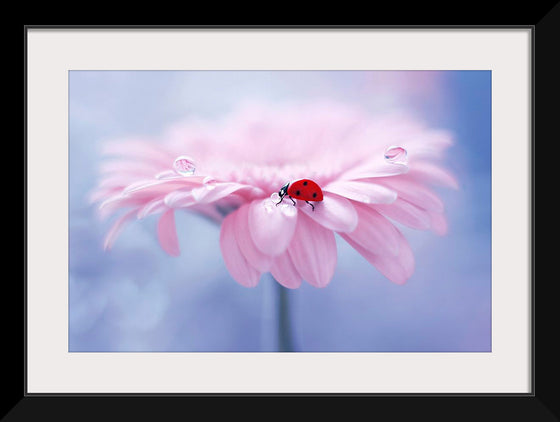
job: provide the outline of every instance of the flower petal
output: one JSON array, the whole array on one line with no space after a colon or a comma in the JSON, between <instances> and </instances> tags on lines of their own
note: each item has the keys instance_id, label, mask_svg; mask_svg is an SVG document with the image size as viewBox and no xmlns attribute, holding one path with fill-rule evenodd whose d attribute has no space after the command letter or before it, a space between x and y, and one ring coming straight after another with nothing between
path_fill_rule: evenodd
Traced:
<instances>
[{"instance_id":1,"label":"flower petal","mask_svg":"<svg viewBox=\"0 0 560 422\"><path fill-rule=\"evenodd\" d=\"M354 241L346 234L341 234L342 238L344 239L369 262L373 265L386 277L391 281L397 284L404 284L410 278L414 271L414 256L409 244L400 231L398 231L399 243L399 252L398 256L378 255L373 253Z\"/></svg>"},{"instance_id":2,"label":"flower petal","mask_svg":"<svg viewBox=\"0 0 560 422\"><path fill-rule=\"evenodd\" d=\"M220 246L226 267L235 281L246 287L254 287L258 284L260 277L260 272L250 265L242 253L237 242L235 235L235 223L236 217L234 211L226 217L222 223L220 235Z\"/></svg>"},{"instance_id":3,"label":"flower petal","mask_svg":"<svg viewBox=\"0 0 560 422\"><path fill-rule=\"evenodd\" d=\"M429 229L431 224L430 217L427 211L417 207L403 199L398 198L395 202L389 205L378 204L371 206L385 216L395 221L414 229L425 230Z\"/></svg>"},{"instance_id":4,"label":"flower petal","mask_svg":"<svg viewBox=\"0 0 560 422\"><path fill-rule=\"evenodd\" d=\"M358 215L351 202L345 198L335 194L325 193L323 201L314 203L314 209L308 204L303 201L298 201L298 210L302 211L318 223L330 230L338 232L350 232L354 231L358 223Z\"/></svg>"},{"instance_id":5,"label":"flower petal","mask_svg":"<svg viewBox=\"0 0 560 422\"><path fill-rule=\"evenodd\" d=\"M299 288L302 282L302 278L296 268L290 257L288 251L275 257L271 266L270 271L275 280L285 287L292 289Z\"/></svg>"},{"instance_id":6,"label":"flower petal","mask_svg":"<svg viewBox=\"0 0 560 422\"><path fill-rule=\"evenodd\" d=\"M192 176L188 177L184 177L171 179L150 179L138 181L127 186L123 191L123 195L145 194L156 195L166 194L170 192L178 189L190 187L191 188L202 186L204 177L202 176Z\"/></svg>"},{"instance_id":7,"label":"flower petal","mask_svg":"<svg viewBox=\"0 0 560 422\"><path fill-rule=\"evenodd\" d=\"M398 197L404 199L412 204L424 209L438 212L442 212L444 209L443 201L432 191L424 185L412 180L405 178L396 178L386 178L382 179L382 183L389 188L398 192Z\"/></svg>"},{"instance_id":8,"label":"flower petal","mask_svg":"<svg viewBox=\"0 0 560 422\"><path fill-rule=\"evenodd\" d=\"M120 195L116 195L108 198L99 204L97 212L100 218L102 219L106 218L113 213L121 209L129 207L135 207L143 205L146 202L140 198L132 198Z\"/></svg>"},{"instance_id":9,"label":"flower petal","mask_svg":"<svg viewBox=\"0 0 560 422\"><path fill-rule=\"evenodd\" d=\"M378 184L361 181L336 181L329 184L323 188L323 191L331 192L355 201L366 203L392 203L397 197L397 193L393 190Z\"/></svg>"},{"instance_id":10,"label":"flower petal","mask_svg":"<svg viewBox=\"0 0 560 422\"><path fill-rule=\"evenodd\" d=\"M174 213L174 209L170 209L163 213L158 222L157 231L158 239L162 249L170 255L175 256L180 256L180 251L175 222Z\"/></svg>"},{"instance_id":11,"label":"flower petal","mask_svg":"<svg viewBox=\"0 0 560 422\"><path fill-rule=\"evenodd\" d=\"M390 255L394 256L398 254L399 250L399 238L397 228L388 220L372 208L361 204L354 204L359 216L359 223L355 230L347 235L352 240L372 253L380 255Z\"/></svg>"},{"instance_id":12,"label":"flower petal","mask_svg":"<svg viewBox=\"0 0 560 422\"><path fill-rule=\"evenodd\" d=\"M420 162L415 162L406 176L428 183L457 189L459 188L458 182L452 174L438 166L427 162L422 161Z\"/></svg>"},{"instance_id":13,"label":"flower petal","mask_svg":"<svg viewBox=\"0 0 560 422\"><path fill-rule=\"evenodd\" d=\"M246 204L239 208L235 213L234 233L240 250L251 266L262 272L265 272L269 270L272 259L270 256L264 253L255 246L249 231L249 209L250 205Z\"/></svg>"},{"instance_id":14,"label":"flower petal","mask_svg":"<svg viewBox=\"0 0 560 422\"><path fill-rule=\"evenodd\" d=\"M217 209L219 208L213 204L203 204L201 205L196 205L192 206L191 210L211 220L216 223L221 224L226 215L230 213L224 214L221 209ZM233 212L234 210L229 211Z\"/></svg>"},{"instance_id":15,"label":"flower petal","mask_svg":"<svg viewBox=\"0 0 560 422\"><path fill-rule=\"evenodd\" d=\"M105 238L104 243L104 249L107 250L111 249L113 244L123 227L133 216L136 212L136 210L131 210L119 217L112 226L108 232Z\"/></svg>"},{"instance_id":16,"label":"flower petal","mask_svg":"<svg viewBox=\"0 0 560 422\"><path fill-rule=\"evenodd\" d=\"M345 180L356 180L370 178L374 178L392 176L403 174L408 172L409 166L403 163L397 163L387 162L384 158L384 152L379 150L376 156L360 164L353 167L341 175L340 179Z\"/></svg>"},{"instance_id":17,"label":"flower petal","mask_svg":"<svg viewBox=\"0 0 560 422\"><path fill-rule=\"evenodd\" d=\"M186 176L179 175L176 171L172 170L164 170L162 171L157 173L153 176L157 179L178 179Z\"/></svg>"},{"instance_id":18,"label":"flower petal","mask_svg":"<svg viewBox=\"0 0 560 422\"><path fill-rule=\"evenodd\" d=\"M165 196L164 201L166 205L172 208L181 208L188 207L196 203L196 200L195 200L191 190L177 190L169 193Z\"/></svg>"},{"instance_id":19,"label":"flower petal","mask_svg":"<svg viewBox=\"0 0 560 422\"><path fill-rule=\"evenodd\" d=\"M94 189L95 190L90 191L87 198L89 203L92 204L107 199L107 198L119 195L122 190L122 187L101 187L101 183L99 183L98 188Z\"/></svg>"},{"instance_id":20,"label":"flower petal","mask_svg":"<svg viewBox=\"0 0 560 422\"><path fill-rule=\"evenodd\" d=\"M268 255L275 256L282 253L286 250L292 239L296 226L297 218L297 214L291 205L283 204L277 207L270 198L254 201L250 204L248 217L249 227L249 232L255 245L264 253ZM292 209L285 208L290 206Z\"/></svg>"},{"instance_id":21,"label":"flower petal","mask_svg":"<svg viewBox=\"0 0 560 422\"><path fill-rule=\"evenodd\" d=\"M447 234L448 228L447 221L444 214L442 213L430 212L431 225L431 229L437 234L441 236Z\"/></svg>"},{"instance_id":22,"label":"flower petal","mask_svg":"<svg viewBox=\"0 0 560 422\"><path fill-rule=\"evenodd\" d=\"M137 219L141 219L153 214L166 211L168 208L162 199L156 199L149 202L138 210L137 215Z\"/></svg>"},{"instance_id":23,"label":"flower petal","mask_svg":"<svg viewBox=\"0 0 560 422\"><path fill-rule=\"evenodd\" d=\"M306 215L301 214L298 218L295 234L289 247L288 252L295 268L302 278L315 287L324 287L329 284L333 276L336 265L337 257L336 243L334 235L332 231L325 228Z\"/></svg>"},{"instance_id":24,"label":"flower petal","mask_svg":"<svg viewBox=\"0 0 560 422\"><path fill-rule=\"evenodd\" d=\"M222 183L207 184L192 190L193 196L198 203L210 203L221 199L235 192L242 190L246 190L251 193L258 194L263 192L260 189L252 186L233 182L228 182Z\"/></svg>"}]
</instances>

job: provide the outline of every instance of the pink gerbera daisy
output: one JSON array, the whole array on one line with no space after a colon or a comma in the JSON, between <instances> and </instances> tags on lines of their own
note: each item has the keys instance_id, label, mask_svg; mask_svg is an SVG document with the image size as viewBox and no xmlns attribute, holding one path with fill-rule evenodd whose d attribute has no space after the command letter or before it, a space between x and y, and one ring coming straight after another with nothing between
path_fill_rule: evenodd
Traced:
<instances>
[{"instance_id":1,"label":"pink gerbera daisy","mask_svg":"<svg viewBox=\"0 0 560 422\"><path fill-rule=\"evenodd\" d=\"M167 253L176 256L181 252L175 225L175 212L185 210L204 214L221 225L220 246L225 264L234 280L246 287L256 286L262 274L268 271L284 287L297 288L305 281L316 287L325 287L332 279L337 260L335 234L339 235L392 282L403 284L414 272L414 255L408 242L395 223L421 230L430 229L442 235L447 229L442 200L427 186L432 184L456 187L457 183L451 174L438 165L444 151L450 144L450 135L444 131L429 129L419 122L403 115L374 118L363 111L331 103L279 107L247 105L220 121L191 120L168 131L161 142L126 140L108 144L104 152L115 157L103 163L101 169L103 177L90 199L100 203L99 210L103 217L122 210L106 236L105 247L110 248L125 222L160 213L157 230L160 245ZM308 179L317 183L323 194L323 200L310 206L301 200L279 202L278 191L288 183L298 179Z\"/></svg>"}]
</instances>

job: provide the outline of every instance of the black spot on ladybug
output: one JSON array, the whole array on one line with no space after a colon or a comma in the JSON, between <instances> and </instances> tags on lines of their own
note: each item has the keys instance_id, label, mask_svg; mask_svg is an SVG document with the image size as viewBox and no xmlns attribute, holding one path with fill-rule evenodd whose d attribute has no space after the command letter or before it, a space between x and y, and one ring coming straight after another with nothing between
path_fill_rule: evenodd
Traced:
<instances>
[{"instance_id":1,"label":"black spot on ladybug","mask_svg":"<svg viewBox=\"0 0 560 422\"><path fill-rule=\"evenodd\" d=\"M315 191L313 194L313 198L316 198L317 197L317 193Z\"/></svg>"},{"instance_id":2,"label":"black spot on ladybug","mask_svg":"<svg viewBox=\"0 0 560 422\"><path fill-rule=\"evenodd\" d=\"M296 191L296 195L300 196L298 195L300 195L300 191L298 191L300 190Z\"/></svg>"},{"instance_id":3,"label":"black spot on ladybug","mask_svg":"<svg viewBox=\"0 0 560 422\"><path fill-rule=\"evenodd\" d=\"M307 186L308 184L307 180L306 182L305 180L303 183L304 186Z\"/></svg>"}]
</instances>

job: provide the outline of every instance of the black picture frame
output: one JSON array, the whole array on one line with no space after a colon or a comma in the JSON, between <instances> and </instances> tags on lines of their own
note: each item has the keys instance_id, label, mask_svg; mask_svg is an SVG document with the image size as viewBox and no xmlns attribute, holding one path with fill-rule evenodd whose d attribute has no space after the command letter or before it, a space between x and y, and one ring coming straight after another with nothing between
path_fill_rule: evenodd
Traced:
<instances>
[{"instance_id":1,"label":"black picture frame","mask_svg":"<svg viewBox=\"0 0 560 422\"><path fill-rule=\"evenodd\" d=\"M2 397L1 420L12 421L30 421L54 418L56 420L117 420L124 419L168 420L172 417L190 417L195 409L204 411L204 419L221 417L221 406L212 406L209 400L219 399L227 401L228 413L234 411L234 403L242 405L245 413L259 410L247 407L246 399L256 399L273 407L267 409L286 414L298 412L292 406L282 407L282 399L305 399L307 405L315 406L314 402L320 399L322 412L338 404L343 398L347 407L365 403L370 413L361 414L362 408L350 411L357 416L377 417L381 420L416 420L420 419L453 421L464 420L499 420L556 421L560 419L558 390L555 386L559 375L555 344L555 335L551 335L555 312L554 280L546 280L536 288L535 252L535 143L538 133L544 140L551 136L557 137L557 131L553 130L559 83L555 82L557 42L560 38L560 3L529 16L533 23L519 26L532 29L532 83L531 206L532 337L532 392L528 394L408 394L401 395L383 394L300 394L296 395L272 394L28 394L26 390L26 310L27 256L26 249L27 227L27 114L25 103L27 84L26 38L28 29L38 26L23 25L23 66L24 104L24 266L23 288L15 285L14 302L20 301L22 308L23 324L13 322L13 311L9 320L12 335L7 344L21 345L6 352L12 356L4 360L17 369L5 379L9 392ZM434 27L471 27L468 25L438 25ZM362 27L387 27L387 25L365 25ZM203 26L217 29L229 26ZM84 25L79 28L107 26ZM338 27L325 25L320 27L331 29ZM148 26L124 26L142 29ZM393 25L397 29L410 26ZM71 28L77 26L45 26ZM269 25L244 27L274 27Z\"/></svg>"}]
</instances>

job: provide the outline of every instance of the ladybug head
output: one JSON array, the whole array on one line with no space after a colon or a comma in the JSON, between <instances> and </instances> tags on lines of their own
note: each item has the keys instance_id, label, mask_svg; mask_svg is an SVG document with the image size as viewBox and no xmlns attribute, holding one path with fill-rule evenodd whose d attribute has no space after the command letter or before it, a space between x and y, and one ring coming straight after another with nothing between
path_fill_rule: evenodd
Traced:
<instances>
[{"instance_id":1,"label":"ladybug head","mask_svg":"<svg viewBox=\"0 0 560 422\"><path fill-rule=\"evenodd\" d=\"M288 182L282 187L278 193L281 199L287 194L287 191L290 183Z\"/></svg>"}]
</instances>

